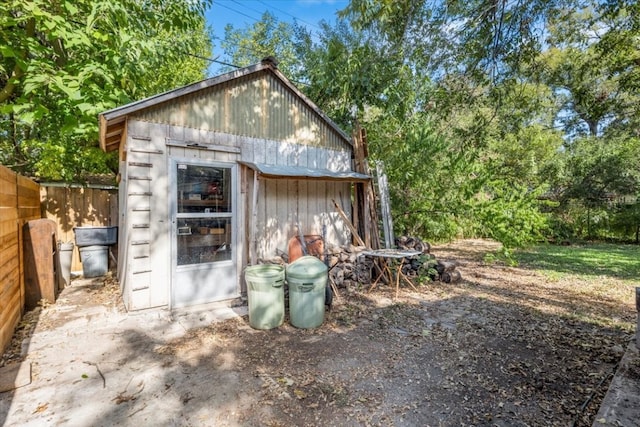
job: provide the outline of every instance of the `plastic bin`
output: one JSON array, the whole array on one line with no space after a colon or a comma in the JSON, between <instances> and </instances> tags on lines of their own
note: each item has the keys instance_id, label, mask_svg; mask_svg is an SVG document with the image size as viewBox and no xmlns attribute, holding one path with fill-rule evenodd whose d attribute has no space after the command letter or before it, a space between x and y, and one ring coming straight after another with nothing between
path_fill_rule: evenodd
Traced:
<instances>
[{"instance_id":1,"label":"plastic bin","mask_svg":"<svg viewBox=\"0 0 640 427\"><path fill-rule=\"evenodd\" d=\"M77 247L101 245L112 245L117 243L117 226L85 226L81 227L74 227L75 238Z\"/></svg>"},{"instance_id":2,"label":"plastic bin","mask_svg":"<svg viewBox=\"0 0 640 427\"><path fill-rule=\"evenodd\" d=\"M62 243L64 242L58 242L58 255L59 265L58 269L59 275L59 280L58 285L59 289L63 289L70 285L71 275L71 270L72 260L74 245L72 242Z\"/></svg>"},{"instance_id":3,"label":"plastic bin","mask_svg":"<svg viewBox=\"0 0 640 427\"><path fill-rule=\"evenodd\" d=\"M80 255L80 259L82 263L83 273L85 278L97 277L105 275L108 270L108 246L95 245L93 246L79 247Z\"/></svg>"},{"instance_id":4,"label":"plastic bin","mask_svg":"<svg viewBox=\"0 0 640 427\"><path fill-rule=\"evenodd\" d=\"M288 266L286 270L286 277L289 288L289 309L290 321L293 326L306 329L318 327L323 323L325 311L325 290L328 278L328 268L323 262L312 256L303 256Z\"/></svg>"},{"instance_id":5,"label":"plastic bin","mask_svg":"<svg viewBox=\"0 0 640 427\"><path fill-rule=\"evenodd\" d=\"M250 326L256 329L271 329L280 326L284 321L284 286L285 272L284 267L277 265L265 265L248 266L245 270L245 278L247 285L248 292L249 320Z\"/></svg>"}]
</instances>

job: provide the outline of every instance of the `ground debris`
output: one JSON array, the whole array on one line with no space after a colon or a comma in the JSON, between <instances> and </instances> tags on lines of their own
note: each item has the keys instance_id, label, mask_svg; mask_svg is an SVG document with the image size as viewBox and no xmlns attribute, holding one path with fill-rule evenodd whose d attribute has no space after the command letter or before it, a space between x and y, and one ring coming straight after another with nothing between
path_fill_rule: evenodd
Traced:
<instances>
[{"instance_id":1,"label":"ground debris","mask_svg":"<svg viewBox=\"0 0 640 427\"><path fill-rule=\"evenodd\" d=\"M627 284L607 278L608 297L604 298L600 281L569 276L553 277L530 269L485 262L484 254L495 249L495 243L477 240L432 248L433 253L453 261L462 271L464 280L448 285L428 281L414 289L402 288L397 299L394 286L379 285L371 293L366 285L341 290L341 296L318 329L296 329L286 319L281 327L263 331L250 328L246 316L191 329L178 337L145 341L145 363L164 369L157 389L153 389L153 380L137 370L136 378L147 378L147 392L142 393L146 383L140 380L133 392L128 385L111 400L117 405L136 401L125 408L131 417L154 403L158 396L206 416L217 408L225 408L218 425L498 425L591 426L614 371L631 336L636 311L624 297ZM84 290L92 297L111 305L118 285L109 281ZM34 322L26 316L20 330L27 335ZM109 371L110 385L118 375L112 369L123 369L117 360ZM628 367L628 376L640 377L640 364ZM55 306L40 309L35 318L40 318Z\"/></svg>"}]
</instances>

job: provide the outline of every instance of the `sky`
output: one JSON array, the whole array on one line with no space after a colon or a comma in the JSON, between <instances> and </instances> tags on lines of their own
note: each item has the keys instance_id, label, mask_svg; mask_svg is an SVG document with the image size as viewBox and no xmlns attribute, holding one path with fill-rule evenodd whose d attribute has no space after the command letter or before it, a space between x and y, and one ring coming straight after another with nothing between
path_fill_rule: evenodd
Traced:
<instances>
[{"instance_id":1,"label":"sky","mask_svg":"<svg viewBox=\"0 0 640 427\"><path fill-rule=\"evenodd\" d=\"M206 14L207 23L211 27L214 37L214 49L212 53L213 58L220 56L219 60L224 60L223 52L220 48L220 38L224 38L224 29L227 24L231 24L235 28L244 28L257 22L265 11L269 11L281 21L300 24L312 31L318 31L317 23L323 20L330 22L335 22L335 13L348 5L349 0L213 0L213 4ZM221 66L214 63L209 68L209 76L218 74Z\"/></svg>"}]
</instances>

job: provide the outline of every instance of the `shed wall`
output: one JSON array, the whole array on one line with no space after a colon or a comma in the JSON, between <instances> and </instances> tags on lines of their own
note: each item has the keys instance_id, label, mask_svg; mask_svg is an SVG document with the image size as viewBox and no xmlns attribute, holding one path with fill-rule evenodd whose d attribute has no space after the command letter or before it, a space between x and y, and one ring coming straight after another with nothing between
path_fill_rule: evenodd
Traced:
<instances>
[{"instance_id":1,"label":"shed wall","mask_svg":"<svg viewBox=\"0 0 640 427\"><path fill-rule=\"evenodd\" d=\"M259 182L260 188L257 207L256 223L256 253L258 258L267 259L276 255L281 251L286 253L289 239L299 234L298 225L302 234L313 234L322 235L324 229L328 245L343 245L349 242L350 234L343 221L336 212L331 200L334 199L344 206L350 205L350 184L346 182L292 180L284 179L264 179Z\"/></svg>"},{"instance_id":2,"label":"shed wall","mask_svg":"<svg viewBox=\"0 0 640 427\"><path fill-rule=\"evenodd\" d=\"M270 164L315 167L339 171L350 170L350 152L288 142L277 141L156 123L129 118L125 151L127 156L121 163L121 193L120 230L119 277L127 307L134 310L168 305L170 300L171 264L170 184L169 157L196 159L205 163L212 161L234 163L240 160ZM259 258L267 258L277 255L277 250L286 251L288 239L297 233L296 224L300 224L305 234L320 234L325 225L329 244L348 243L349 232L334 210L331 199L341 200L343 207L350 204L350 184L346 182L309 181L286 179L260 179L256 210L253 204L253 172L244 167L240 169L236 226L238 259L238 277L248 261L249 248L253 245ZM250 242L251 230L254 226L255 242ZM198 143L199 147L190 147L186 144Z\"/></svg>"},{"instance_id":3,"label":"shed wall","mask_svg":"<svg viewBox=\"0 0 640 427\"><path fill-rule=\"evenodd\" d=\"M126 147L126 159L121 165L121 177L120 190L123 195L123 205L120 212L121 242L119 249L123 267L119 274L125 302L131 310L168 305L169 299L170 269L168 259L170 252L168 199L169 186L165 143L168 130L168 125L151 126L147 123L131 121L128 128Z\"/></svg>"}]
</instances>

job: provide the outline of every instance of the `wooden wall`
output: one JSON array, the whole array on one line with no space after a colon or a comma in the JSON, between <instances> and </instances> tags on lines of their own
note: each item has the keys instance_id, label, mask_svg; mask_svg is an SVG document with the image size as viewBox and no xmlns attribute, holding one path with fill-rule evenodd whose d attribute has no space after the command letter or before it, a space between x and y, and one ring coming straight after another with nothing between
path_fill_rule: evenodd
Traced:
<instances>
[{"instance_id":1,"label":"wooden wall","mask_svg":"<svg viewBox=\"0 0 640 427\"><path fill-rule=\"evenodd\" d=\"M24 285L23 244L22 227L28 221L41 218L40 198L39 185L34 182L15 173L4 166L0 166L0 351L4 349L11 339L15 328L21 317L24 305Z\"/></svg>"},{"instance_id":2,"label":"wooden wall","mask_svg":"<svg viewBox=\"0 0 640 427\"><path fill-rule=\"evenodd\" d=\"M86 226L113 226L118 225L118 199L117 190L106 187L97 188L74 186L55 186L43 184L40 190L40 197L44 217L55 221L57 225L57 237L59 241L75 243L73 227ZM71 271L81 271L82 267L79 256L78 248L74 247ZM114 256L118 251L113 251Z\"/></svg>"}]
</instances>

